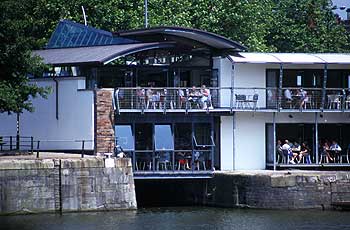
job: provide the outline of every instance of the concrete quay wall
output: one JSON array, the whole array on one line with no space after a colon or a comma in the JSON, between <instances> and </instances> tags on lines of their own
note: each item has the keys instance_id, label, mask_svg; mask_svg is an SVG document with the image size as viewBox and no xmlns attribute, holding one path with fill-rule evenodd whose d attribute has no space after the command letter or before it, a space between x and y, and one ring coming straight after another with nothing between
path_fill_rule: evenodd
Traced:
<instances>
[{"instance_id":1,"label":"concrete quay wall","mask_svg":"<svg viewBox=\"0 0 350 230\"><path fill-rule=\"evenodd\" d=\"M134 181L130 159L114 159L115 167L109 168L105 167L104 158L94 158L68 159L48 159L26 160L22 159L4 160L0 160L0 214L11 214L53 212L90 211L105 210L132 209L137 208Z\"/></svg>"},{"instance_id":2,"label":"concrete quay wall","mask_svg":"<svg viewBox=\"0 0 350 230\"><path fill-rule=\"evenodd\" d=\"M350 172L317 172L303 171L299 172L295 171L281 171L277 172L267 171L246 171L244 172L236 171L234 172L216 172L210 183L207 193L207 204L214 206L229 207L245 207L267 209L330 209L334 203L339 202L350 201Z\"/></svg>"}]
</instances>

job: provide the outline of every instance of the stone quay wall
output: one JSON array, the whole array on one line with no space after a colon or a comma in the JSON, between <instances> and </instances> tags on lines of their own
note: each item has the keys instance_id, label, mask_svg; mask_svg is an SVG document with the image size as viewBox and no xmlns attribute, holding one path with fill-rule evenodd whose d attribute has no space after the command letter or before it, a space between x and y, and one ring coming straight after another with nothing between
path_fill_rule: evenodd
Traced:
<instances>
[{"instance_id":1,"label":"stone quay wall","mask_svg":"<svg viewBox=\"0 0 350 230\"><path fill-rule=\"evenodd\" d=\"M282 172L261 171L257 172L238 172L216 172L210 183L207 193L207 199L206 203L213 206L230 207L245 207L267 209L330 209L335 202L339 202L350 201L350 172L314 172L306 171L298 172L294 171Z\"/></svg>"},{"instance_id":2,"label":"stone quay wall","mask_svg":"<svg viewBox=\"0 0 350 230\"><path fill-rule=\"evenodd\" d=\"M134 181L130 159L114 159L115 167L111 168L105 168L104 158L94 158L66 159L10 160L0 160L0 215L29 213L52 212L95 211L127 209L137 209Z\"/></svg>"}]
</instances>

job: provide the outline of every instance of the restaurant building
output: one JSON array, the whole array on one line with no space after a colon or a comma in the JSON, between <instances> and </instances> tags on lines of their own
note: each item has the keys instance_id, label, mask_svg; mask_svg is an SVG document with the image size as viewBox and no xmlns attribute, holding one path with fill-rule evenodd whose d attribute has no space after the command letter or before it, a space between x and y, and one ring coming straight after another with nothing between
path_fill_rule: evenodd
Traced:
<instances>
[{"instance_id":1,"label":"restaurant building","mask_svg":"<svg viewBox=\"0 0 350 230\"><path fill-rule=\"evenodd\" d=\"M245 46L215 34L195 29L176 27L159 27L110 33L66 20L61 20L44 50L33 51L53 68L42 76L35 76L30 82L43 86L51 86L52 92L47 99L33 99L35 113L24 112L20 117L20 133L24 136L32 136L35 144L40 141L40 150L63 151L81 151L83 145L84 150L95 154L122 151L132 159L135 175L153 175L165 172L174 174L209 175L214 170L251 170L273 168L306 167L317 168L325 165L319 161L322 157L319 146L324 140L335 140L343 147L337 161L326 165L330 167L348 167L347 149L350 143L350 54L257 53L248 53ZM276 144L278 139L309 143L311 164L303 163L292 165L277 156ZM1 114L0 136L12 136L16 134L16 116ZM307 100L302 102L300 91L307 92ZM290 92L290 97L286 98L286 90Z\"/></svg>"}]
</instances>

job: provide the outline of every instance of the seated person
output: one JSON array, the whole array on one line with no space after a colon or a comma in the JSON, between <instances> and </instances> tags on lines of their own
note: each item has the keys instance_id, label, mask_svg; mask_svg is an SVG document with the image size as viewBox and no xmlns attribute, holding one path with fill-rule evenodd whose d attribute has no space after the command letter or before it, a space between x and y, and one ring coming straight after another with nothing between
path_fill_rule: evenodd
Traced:
<instances>
[{"instance_id":1,"label":"seated person","mask_svg":"<svg viewBox=\"0 0 350 230\"><path fill-rule=\"evenodd\" d=\"M210 93L209 89L207 89L205 85L202 85L200 94L201 94L200 102L202 109L207 109L207 106L211 106L207 104L209 104Z\"/></svg>"},{"instance_id":2,"label":"seated person","mask_svg":"<svg viewBox=\"0 0 350 230\"><path fill-rule=\"evenodd\" d=\"M333 139L332 144L329 148L330 152L331 150L333 154L333 158L339 158L339 154L342 150L341 148L335 140L334 141Z\"/></svg>"},{"instance_id":3,"label":"seated person","mask_svg":"<svg viewBox=\"0 0 350 230\"><path fill-rule=\"evenodd\" d=\"M329 152L330 149L327 141L326 140L322 147L322 151L321 154L322 155L326 156L326 163L329 163L329 160L332 161L334 160L331 156ZM320 164L322 161L322 156L321 157L321 159Z\"/></svg>"},{"instance_id":4,"label":"seated person","mask_svg":"<svg viewBox=\"0 0 350 230\"><path fill-rule=\"evenodd\" d=\"M289 104L290 107L292 107L292 94L291 90L287 88L286 90L285 88L284 95L286 104Z\"/></svg>"},{"instance_id":5,"label":"seated person","mask_svg":"<svg viewBox=\"0 0 350 230\"><path fill-rule=\"evenodd\" d=\"M300 96L300 109L305 108L306 104L305 106L306 102L308 102L309 98L308 99L307 91L306 91L301 88L300 90L299 88L297 95Z\"/></svg>"},{"instance_id":6,"label":"seated person","mask_svg":"<svg viewBox=\"0 0 350 230\"><path fill-rule=\"evenodd\" d=\"M294 164L295 164L295 160L294 162L295 158L299 155L297 153L293 153L292 149L288 140L285 140L285 144L282 146L282 150L285 150L291 158L291 161L290 159L289 163Z\"/></svg>"},{"instance_id":7,"label":"seated person","mask_svg":"<svg viewBox=\"0 0 350 230\"><path fill-rule=\"evenodd\" d=\"M277 141L276 150L278 154L281 158L282 159L284 159L284 157L282 149L282 144L281 140L279 140ZM277 163L279 163L278 161ZM283 163L283 160L282 161Z\"/></svg>"},{"instance_id":8,"label":"seated person","mask_svg":"<svg viewBox=\"0 0 350 230\"><path fill-rule=\"evenodd\" d=\"M307 144L307 142L303 142L301 148L300 154L299 155L299 159L298 163L300 163L303 157L306 157L306 160L307 164L311 164L310 159L308 156L309 156L311 151Z\"/></svg>"}]
</instances>

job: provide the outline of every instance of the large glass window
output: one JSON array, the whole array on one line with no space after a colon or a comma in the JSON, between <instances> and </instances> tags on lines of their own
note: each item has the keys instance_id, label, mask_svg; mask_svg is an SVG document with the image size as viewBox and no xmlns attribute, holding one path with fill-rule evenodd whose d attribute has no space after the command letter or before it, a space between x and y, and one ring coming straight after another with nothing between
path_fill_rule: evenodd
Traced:
<instances>
[{"instance_id":1,"label":"large glass window","mask_svg":"<svg viewBox=\"0 0 350 230\"><path fill-rule=\"evenodd\" d=\"M214 142L213 137L211 134L211 125L208 123L197 123L199 124L195 124L194 137L194 141L196 146L198 147L215 146Z\"/></svg>"},{"instance_id":2,"label":"large glass window","mask_svg":"<svg viewBox=\"0 0 350 230\"><path fill-rule=\"evenodd\" d=\"M174 144L172 132L171 127L171 125L155 125L155 149L156 151L169 150L174 150Z\"/></svg>"},{"instance_id":3,"label":"large glass window","mask_svg":"<svg viewBox=\"0 0 350 230\"><path fill-rule=\"evenodd\" d=\"M179 124L175 124L175 132L174 130L175 136L175 149L178 150L191 150L192 148L192 128L191 123L177 123Z\"/></svg>"},{"instance_id":4,"label":"large glass window","mask_svg":"<svg viewBox=\"0 0 350 230\"><path fill-rule=\"evenodd\" d=\"M121 146L122 147L124 151L132 151L135 149L134 146L134 138L132 134L132 129L131 125L116 125L115 128L116 138L117 144Z\"/></svg>"},{"instance_id":5,"label":"large glass window","mask_svg":"<svg viewBox=\"0 0 350 230\"><path fill-rule=\"evenodd\" d=\"M144 124L135 124L136 150L151 150L153 149L152 138L153 140L152 124L142 123Z\"/></svg>"}]
</instances>

